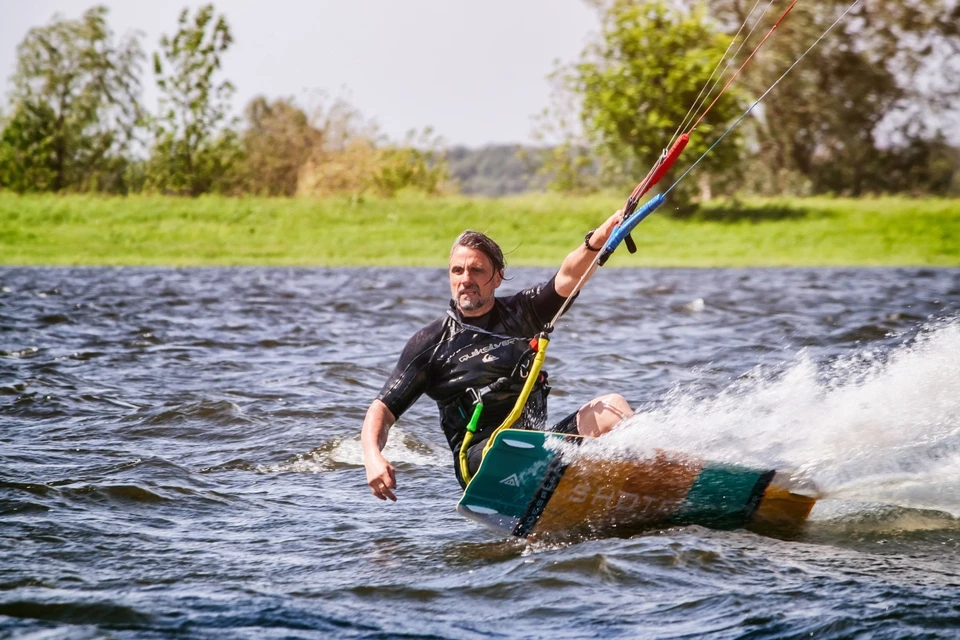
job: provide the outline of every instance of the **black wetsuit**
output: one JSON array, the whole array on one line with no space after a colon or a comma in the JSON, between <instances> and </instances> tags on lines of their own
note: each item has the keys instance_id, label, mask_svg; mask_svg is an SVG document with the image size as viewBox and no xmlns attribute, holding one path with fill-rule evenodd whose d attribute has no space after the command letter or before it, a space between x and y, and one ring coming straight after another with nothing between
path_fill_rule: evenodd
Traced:
<instances>
[{"instance_id":1,"label":"black wetsuit","mask_svg":"<svg viewBox=\"0 0 960 640\"><path fill-rule=\"evenodd\" d=\"M479 463L479 443L483 443L511 411L522 388L533 354L530 342L558 312L565 300L556 291L553 279L505 298L495 298L493 310L479 317L464 318L454 309L416 333L407 343L394 371L377 396L398 419L424 393L438 403L442 428L453 453L457 478L463 485L458 458L466 427L474 409L474 398L469 389L481 390L500 381L499 386L482 396L484 406L470 450L472 472ZM544 372L532 391L523 413L513 428L544 429L546 422L546 402L549 389ZM568 418L552 430L576 432L576 423Z\"/></svg>"}]
</instances>

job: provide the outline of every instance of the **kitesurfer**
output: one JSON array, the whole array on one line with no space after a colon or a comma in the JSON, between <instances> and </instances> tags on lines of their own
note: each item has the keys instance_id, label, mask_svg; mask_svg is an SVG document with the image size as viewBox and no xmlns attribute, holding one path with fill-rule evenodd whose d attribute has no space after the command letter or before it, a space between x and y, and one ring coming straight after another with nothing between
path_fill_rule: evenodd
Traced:
<instances>
[{"instance_id":1,"label":"kitesurfer","mask_svg":"<svg viewBox=\"0 0 960 640\"><path fill-rule=\"evenodd\" d=\"M395 500L395 469L382 454L390 427L423 393L438 403L442 429L457 461L473 405L482 399L484 407L472 444L467 451L471 474L477 470L488 437L511 411L520 392L532 355L531 340L558 313L591 265L619 221L619 210L593 231L563 261L557 273L547 281L507 297L495 297L495 290L503 283L505 263L501 249L491 238L479 232L465 231L455 241L450 252L448 270L452 300L447 314L418 331L407 343L391 376L365 414L361 437L368 486L377 498ZM615 393L595 398L553 426L546 428L546 398L550 388L543 372L514 428L533 429L597 436L608 431L632 411L625 399ZM465 484L459 465L454 464L459 482Z\"/></svg>"}]
</instances>

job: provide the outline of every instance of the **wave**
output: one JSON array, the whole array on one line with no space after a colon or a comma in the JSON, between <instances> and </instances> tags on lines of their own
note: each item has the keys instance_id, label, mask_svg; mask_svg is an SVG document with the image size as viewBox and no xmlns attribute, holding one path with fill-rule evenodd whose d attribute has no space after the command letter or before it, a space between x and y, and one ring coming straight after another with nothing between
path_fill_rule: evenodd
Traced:
<instances>
[{"instance_id":1,"label":"wave","mask_svg":"<svg viewBox=\"0 0 960 640\"><path fill-rule=\"evenodd\" d=\"M359 436L347 438L336 438L306 453L300 453L281 463L269 465L256 465L256 471L263 473L317 473L336 470L351 466L363 466L362 448ZM422 442L399 427L395 426L390 430L390 436L383 452L386 458L394 465L407 464L422 466L444 466L450 464L450 455L447 449L428 443Z\"/></svg>"},{"instance_id":2,"label":"wave","mask_svg":"<svg viewBox=\"0 0 960 640\"><path fill-rule=\"evenodd\" d=\"M223 505L235 500L233 496L184 467L159 457L148 457L107 464L96 465L73 469L72 476L43 481L30 481L24 480L0 481L0 490L5 490L5 507L13 511L45 511L67 507L86 509L92 503L153 506L164 504L181 506L187 503Z\"/></svg>"}]
</instances>

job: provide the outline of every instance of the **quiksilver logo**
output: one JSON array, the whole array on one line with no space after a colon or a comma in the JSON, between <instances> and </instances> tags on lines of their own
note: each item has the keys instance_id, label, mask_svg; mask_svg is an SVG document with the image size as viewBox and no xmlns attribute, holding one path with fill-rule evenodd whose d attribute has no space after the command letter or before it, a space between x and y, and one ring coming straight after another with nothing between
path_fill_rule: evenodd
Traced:
<instances>
[{"instance_id":1,"label":"quiksilver logo","mask_svg":"<svg viewBox=\"0 0 960 640\"><path fill-rule=\"evenodd\" d=\"M485 354L482 359L482 362L486 363L490 363L495 361L499 359L498 358L490 354Z\"/></svg>"},{"instance_id":2,"label":"quiksilver logo","mask_svg":"<svg viewBox=\"0 0 960 640\"><path fill-rule=\"evenodd\" d=\"M487 354L489 352L511 343L513 339L508 339L497 343L485 346L480 348L476 348L471 352L458 358L460 362L465 362L470 359L479 355Z\"/></svg>"},{"instance_id":3,"label":"quiksilver logo","mask_svg":"<svg viewBox=\"0 0 960 640\"><path fill-rule=\"evenodd\" d=\"M509 486L518 487L520 486L520 482L518 476L514 473L500 481L501 484L504 484Z\"/></svg>"}]
</instances>

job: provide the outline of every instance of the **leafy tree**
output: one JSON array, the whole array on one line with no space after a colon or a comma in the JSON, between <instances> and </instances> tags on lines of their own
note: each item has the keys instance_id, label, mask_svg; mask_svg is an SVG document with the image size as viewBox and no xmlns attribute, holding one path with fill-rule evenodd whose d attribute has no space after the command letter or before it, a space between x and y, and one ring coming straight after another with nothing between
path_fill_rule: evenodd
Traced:
<instances>
[{"instance_id":1,"label":"leafy tree","mask_svg":"<svg viewBox=\"0 0 960 640\"><path fill-rule=\"evenodd\" d=\"M441 150L441 139L435 137L431 128L427 127L422 132L410 131L404 144L386 146L379 149L377 167L371 178L371 187L381 195L392 196L399 191L409 189L432 195L438 193L441 185L448 177L445 159Z\"/></svg>"},{"instance_id":2,"label":"leafy tree","mask_svg":"<svg viewBox=\"0 0 960 640\"><path fill-rule=\"evenodd\" d=\"M558 72L561 91L573 98L583 135L583 139L569 138L556 149L552 167L562 184L575 187L579 177L596 172L602 185L629 188L642 178L671 140L722 56L730 40L710 25L703 10L698 9L688 14L673 8L663 1L611 0L593 3L602 13L602 30L600 38L585 49L579 62ZM719 134L740 112L735 95L729 95L714 107L693 136L675 173L701 155ZM724 145L719 146L702 164L702 171L710 172L734 165L738 152L736 137L731 135Z\"/></svg>"},{"instance_id":3,"label":"leafy tree","mask_svg":"<svg viewBox=\"0 0 960 640\"><path fill-rule=\"evenodd\" d=\"M147 177L149 187L166 193L195 196L208 192L228 190L232 170L239 159L240 147L237 133L228 127L235 123L228 116L234 88L230 81L216 82L213 75L221 68L221 56L233 41L229 26L223 15L216 15L212 3L200 8L191 19L188 9L183 10L178 19L178 32L171 38L165 35L161 40L161 52L153 54L154 69L161 94L161 110L153 125L154 142Z\"/></svg>"},{"instance_id":4,"label":"leafy tree","mask_svg":"<svg viewBox=\"0 0 960 640\"><path fill-rule=\"evenodd\" d=\"M251 100L245 111L247 127L242 136L244 157L238 169L237 189L246 193L292 196L296 193L300 170L316 148L323 144L324 133L312 123L306 112L295 104L292 99L278 99L270 102L262 95Z\"/></svg>"},{"instance_id":5,"label":"leafy tree","mask_svg":"<svg viewBox=\"0 0 960 640\"><path fill-rule=\"evenodd\" d=\"M0 135L0 184L5 188L19 193L30 192L42 192L52 190L57 177L53 160L55 156L54 141L57 137L54 128L56 117L48 105L41 103L36 105L16 105L14 115L6 122Z\"/></svg>"},{"instance_id":6,"label":"leafy tree","mask_svg":"<svg viewBox=\"0 0 960 640\"><path fill-rule=\"evenodd\" d=\"M868 161L864 174L870 178L869 189L874 192L885 193L905 193L915 195L960 196L960 150L951 146L941 133L930 139L913 138L904 144L878 150ZM817 165L813 180L819 188L829 192L841 193L850 189L850 171L835 171L830 165Z\"/></svg>"},{"instance_id":7,"label":"leafy tree","mask_svg":"<svg viewBox=\"0 0 960 640\"><path fill-rule=\"evenodd\" d=\"M11 94L11 115L0 137L0 184L15 191L97 190L126 192L125 173L127 159L141 116L139 71L143 54L135 35L116 45L107 23L108 8L96 5L77 20L55 18L48 26L32 28L18 47L18 61Z\"/></svg>"},{"instance_id":8,"label":"leafy tree","mask_svg":"<svg viewBox=\"0 0 960 640\"><path fill-rule=\"evenodd\" d=\"M812 192L832 191L854 194L885 188L884 166L876 161L892 141L908 149L918 149L917 140L936 138L939 128L923 124L935 121L937 114L955 110L960 92L960 4L949 0L914 0L907 2L861 1L775 90L769 94L751 122L756 148L758 170L766 173L765 191L783 192L800 183L791 174L801 175ZM826 0L822 2L799 3L744 72L742 83L758 97L852 4L849 0ZM732 34L747 17L750 4L734 0L708 0L711 10ZM758 31L766 31L774 18L768 15ZM927 79L917 83L917 74ZM884 127L894 135L883 135Z\"/></svg>"},{"instance_id":9,"label":"leafy tree","mask_svg":"<svg viewBox=\"0 0 960 640\"><path fill-rule=\"evenodd\" d=\"M339 99L327 108L319 107L312 119L321 134L320 144L314 144L308 159L299 170L297 188L298 195L322 196L341 193L360 194L372 192L388 198L406 189L432 194L439 192L447 177L446 161L441 150L442 142L429 127L421 132L411 131L404 142L399 144L391 143L382 136L374 122L365 119L356 109L343 99Z\"/></svg>"}]
</instances>

